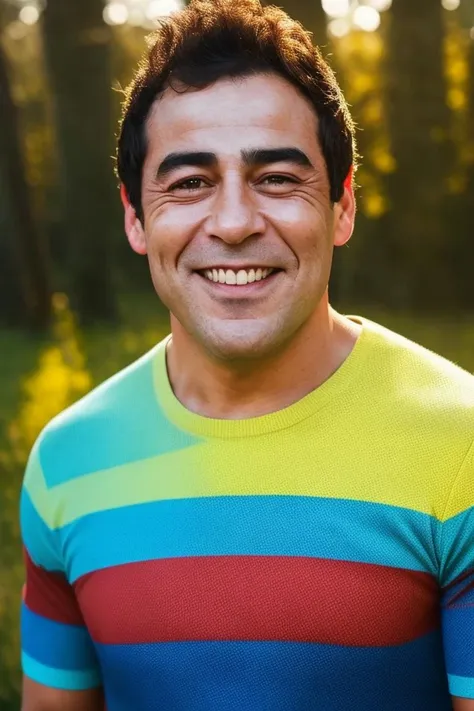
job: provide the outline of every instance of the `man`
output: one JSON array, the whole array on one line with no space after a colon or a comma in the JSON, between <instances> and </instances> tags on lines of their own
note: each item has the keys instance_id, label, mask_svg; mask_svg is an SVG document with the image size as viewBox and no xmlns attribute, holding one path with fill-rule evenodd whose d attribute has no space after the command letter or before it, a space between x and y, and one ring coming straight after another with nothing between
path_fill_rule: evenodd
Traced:
<instances>
[{"instance_id":1,"label":"man","mask_svg":"<svg viewBox=\"0 0 474 711\"><path fill-rule=\"evenodd\" d=\"M302 28L277 8L262 8L257 0L198 0L160 25L155 42L128 92L117 153L127 236L134 251L147 256L156 292L171 311L171 336L50 423L32 450L23 488L21 520L26 551L27 579L22 622L25 711L117 711L208 711L212 710L285 711L472 711L474 707L474 380L456 366L366 319L339 315L329 305L327 288L333 250L351 237L355 211L351 177L354 155L353 124L334 77Z\"/></svg>"}]
</instances>

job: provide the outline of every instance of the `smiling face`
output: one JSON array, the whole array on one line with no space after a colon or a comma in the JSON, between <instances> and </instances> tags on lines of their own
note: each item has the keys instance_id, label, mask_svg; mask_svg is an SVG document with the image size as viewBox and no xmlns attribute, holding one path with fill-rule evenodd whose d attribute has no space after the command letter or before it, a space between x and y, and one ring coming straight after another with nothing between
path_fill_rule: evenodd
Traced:
<instances>
[{"instance_id":1,"label":"smiling face","mask_svg":"<svg viewBox=\"0 0 474 711\"><path fill-rule=\"evenodd\" d=\"M173 330L180 329L209 354L220 359L265 358L290 342L302 328L316 326L322 310L327 307L326 294L334 245L344 244L352 234L354 214L353 195L347 188L341 201L334 207L329 200L330 189L325 162L318 142L317 119L311 105L291 84L279 76L262 74L236 80L224 79L203 90L177 93L169 88L155 104L147 123L148 149L143 171L142 190L144 229L122 193L126 211L126 228L130 243L137 253L147 254L156 292L171 312Z\"/></svg>"}]
</instances>

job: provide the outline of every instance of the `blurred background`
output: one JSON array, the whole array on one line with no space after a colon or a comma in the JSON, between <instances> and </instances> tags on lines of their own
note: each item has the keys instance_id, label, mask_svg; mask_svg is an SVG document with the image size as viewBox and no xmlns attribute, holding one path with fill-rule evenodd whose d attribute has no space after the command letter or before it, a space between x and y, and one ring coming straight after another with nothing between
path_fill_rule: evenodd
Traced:
<instances>
[{"instance_id":1,"label":"blurred background","mask_svg":"<svg viewBox=\"0 0 474 711\"><path fill-rule=\"evenodd\" d=\"M123 88L128 82L158 17L180 8L177 0L0 0L0 710L19 709L19 650L18 611L23 574L18 531L18 495L27 455L38 433L51 418L98 383L142 354L168 332L167 314L154 295L145 260L131 253L124 236L113 156ZM331 288L332 302L341 310L373 318L474 371L473 215L474 211L474 0L286 0L282 6L310 30L335 70L357 121L361 166L357 174L359 211L356 232L349 245L336 252Z\"/></svg>"}]
</instances>

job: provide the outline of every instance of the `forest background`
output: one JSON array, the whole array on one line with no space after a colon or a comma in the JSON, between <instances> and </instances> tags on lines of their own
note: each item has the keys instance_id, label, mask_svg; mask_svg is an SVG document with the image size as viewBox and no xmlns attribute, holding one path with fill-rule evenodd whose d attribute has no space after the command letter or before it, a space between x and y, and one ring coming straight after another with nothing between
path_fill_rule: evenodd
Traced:
<instances>
[{"instance_id":1,"label":"forest background","mask_svg":"<svg viewBox=\"0 0 474 711\"><path fill-rule=\"evenodd\" d=\"M177 8L177 0L45 0L0 0L0 711L19 709L19 636L18 617L23 571L18 524L18 496L27 456L40 430L54 415L156 343L168 331L168 315L153 292L145 260L134 255L126 244L113 157L123 89L127 85L158 17ZM338 309L375 319L474 371L474 0L287 0L279 3L309 29L336 72L357 123L361 166L357 173L357 230L349 245L336 251L331 287L331 300Z\"/></svg>"}]
</instances>

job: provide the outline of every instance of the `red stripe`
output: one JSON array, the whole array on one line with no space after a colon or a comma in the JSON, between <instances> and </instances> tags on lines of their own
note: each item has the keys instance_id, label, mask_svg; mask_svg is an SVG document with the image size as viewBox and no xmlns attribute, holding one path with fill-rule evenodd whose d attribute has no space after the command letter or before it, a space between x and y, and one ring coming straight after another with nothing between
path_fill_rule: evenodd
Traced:
<instances>
[{"instance_id":1,"label":"red stripe","mask_svg":"<svg viewBox=\"0 0 474 711\"><path fill-rule=\"evenodd\" d=\"M96 642L108 644L195 640L275 640L324 643L355 646L385 646L401 644L419 637L439 626L439 604L437 583L433 577L425 573L368 564L301 557L225 556L219 557L192 557L147 561L108 568L87 575L78 580L75 586L89 631Z\"/></svg>"},{"instance_id":2,"label":"red stripe","mask_svg":"<svg viewBox=\"0 0 474 711\"><path fill-rule=\"evenodd\" d=\"M26 570L26 584L23 590L23 599L28 608L37 614L52 620L66 624L83 625L84 621L75 597L74 591L61 573L46 571L34 563L25 549L24 555Z\"/></svg>"}]
</instances>

